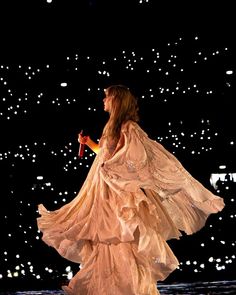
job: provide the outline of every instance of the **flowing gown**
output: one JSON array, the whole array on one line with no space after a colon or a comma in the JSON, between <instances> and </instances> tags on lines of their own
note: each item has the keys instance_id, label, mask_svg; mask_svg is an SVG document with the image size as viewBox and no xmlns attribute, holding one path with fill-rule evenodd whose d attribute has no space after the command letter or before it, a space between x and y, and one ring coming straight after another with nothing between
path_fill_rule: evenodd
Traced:
<instances>
[{"instance_id":1,"label":"flowing gown","mask_svg":"<svg viewBox=\"0 0 236 295\"><path fill-rule=\"evenodd\" d=\"M178 160L159 143L149 138L138 124L130 120L122 125L118 144L109 144L105 137L101 137L99 144L100 149L78 194L71 202L54 211L49 211L40 203L39 208L40 217L37 218L38 227L43 234L42 239L48 245L55 248L61 256L69 260L80 264L80 269L70 281L68 286L62 287L66 294L72 295L154 295L159 294L156 282L165 280L178 266L179 262L166 241L170 239L179 239L182 231L189 235L198 231L204 226L209 215L221 211L224 207L224 202L222 198L215 195L194 178L182 165Z\"/></svg>"}]
</instances>

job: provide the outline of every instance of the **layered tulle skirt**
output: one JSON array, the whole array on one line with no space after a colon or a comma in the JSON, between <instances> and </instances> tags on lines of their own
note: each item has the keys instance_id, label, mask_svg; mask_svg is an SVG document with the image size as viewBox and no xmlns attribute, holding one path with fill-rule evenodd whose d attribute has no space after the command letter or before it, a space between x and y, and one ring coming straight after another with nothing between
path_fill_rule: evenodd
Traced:
<instances>
[{"instance_id":1,"label":"layered tulle skirt","mask_svg":"<svg viewBox=\"0 0 236 295\"><path fill-rule=\"evenodd\" d=\"M68 287L63 287L67 294L79 295L92 294L108 294L136 295L157 294L156 282L165 279L178 265L178 261L167 243L165 238L178 238L181 234L175 226L155 193L145 191L141 189L135 193L124 192L119 194L112 190L102 178L98 177L93 179L91 185L83 188L78 196L70 203L55 211L47 211L43 205L38 206L41 216L38 220L38 225L43 234L43 240L58 251L60 255L71 261L80 263L80 270L71 280Z\"/></svg>"},{"instance_id":2,"label":"layered tulle skirt","mask_svg":"<svg viewBox=\"0 0 236 295\"><path fill-rule=\"evenodd\" d=\"M209 215L223 209L224 205L223 199L213 194L205 188L190 175L173 156L168 153L162 146L151 140L145 140L147 145L143 146L145 134L138 134L143 131L139 131L135 125L134 131L123 128L124 146L112 159L105 161L102 151L96 156L86 179L78 195L69 203L54 211L49 211L40 203L39 208L40 216L37 220L38 226L43 234L42 238L45 243L57 250L59 254L69 260L80 264L80 269L70 281L68 286L63 287L66 293L72 295L150 295L159 294L155 283L165 280L178 266L179 262L168 245L167 240L181 238L181 230L190 235L203 227Z\"/></svg>"}]
</instances>

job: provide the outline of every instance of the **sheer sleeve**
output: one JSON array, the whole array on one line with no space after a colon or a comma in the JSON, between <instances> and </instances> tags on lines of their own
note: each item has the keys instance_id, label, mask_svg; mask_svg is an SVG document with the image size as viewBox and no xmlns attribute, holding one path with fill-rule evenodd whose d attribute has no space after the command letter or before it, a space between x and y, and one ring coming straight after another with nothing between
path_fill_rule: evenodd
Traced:
<instances>
[{"instance_id":1,"label":"sheer sleeve","mask_svg":"<svg viewBox=\"0 0 236 295\"><path fill-rule=\"evenodd\" d=\"M145 191L151 191L156 193L156 195L161 201L176 224L178 228L190 234L200 229L204 224L208 216L212 213L216 213L220 211L224 208L224 202L222 198L214 194L204 186L187 171L176 157L168 151L159 143L149 138L137 123L130 121L123 126L121 131L123 138L123 146L109 160L104 161L101 173L108 185L118 192L127 191L134 192L138 192L141 188Z\"/></svg>"}]
</instances>

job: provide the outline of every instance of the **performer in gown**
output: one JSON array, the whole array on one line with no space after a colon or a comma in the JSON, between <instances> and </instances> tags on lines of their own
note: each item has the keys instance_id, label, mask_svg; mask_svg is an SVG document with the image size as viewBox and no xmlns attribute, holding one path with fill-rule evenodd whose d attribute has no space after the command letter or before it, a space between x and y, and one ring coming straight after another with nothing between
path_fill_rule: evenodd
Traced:
<instances>
[{"instance_id":1,"label":"performer in gown","mask_svg":"<svg viewBox=\"0 0 236 295\"><path fill-rule=\"evenodd\" d=\"M79 135L78 141L90 147L96 154L95 158L86 179L76 197L69 203L54 211L49 211L40 203L39 208L40 217L37 218L38 227L42 233L42 238L45 243L57 250L60 255L69 260L80 264L80 269L69 282L68 286L62 287L67 295L154 295L159 294L156 282L165 280L180 264L168 244L167 239L180 239L182 231L189 235L198 231L204 226L209 215L221 211L224 207L224 202L222 198L214 194L194 178L182 165L173 154L168 151L158 142L149 138L139 125L138 106L136 98L128 88L122 85L113 85L105 89L104 111L109 112L109 116L98 145L88 136Z\"/></svg>"}]
</instances>

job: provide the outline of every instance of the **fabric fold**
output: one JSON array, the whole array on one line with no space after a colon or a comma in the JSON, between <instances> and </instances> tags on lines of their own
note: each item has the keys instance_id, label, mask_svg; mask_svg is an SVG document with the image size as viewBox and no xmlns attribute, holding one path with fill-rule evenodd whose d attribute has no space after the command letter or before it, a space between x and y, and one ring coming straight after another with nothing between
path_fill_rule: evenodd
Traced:
<instances>
[{"instance_id":1,"label":"fabric fold","mask_svg":"<svg viewBox=\"0 0 236 295\"><path fill-rule=\"evenodd\" d=\"M163 280L178 267L179 262L167 243L169 239L180 239L182 230L187 234L191 234L201 229L204 225L209 215L221 211L224 206L223 199L215 195L207 189L185 170L179 161L160 144L150 139L137 123L129 121L122 126L120 138L118 144L119 150L111 156L106 152L108 143L105 138L100 141L100 150L95 158L84 183L76 197L69 203L54 211L49 211L41 203L38 208L40 216L37 220L38 227L42 233L42 238L45 243L57 250L60 255L69 260L80 264L81 268L68 285L63 287L66 294L83 295L87 294L95 295L99 289L101 295L132 295L157 295L156 282Z\"/></svg>"}]
</instances>

